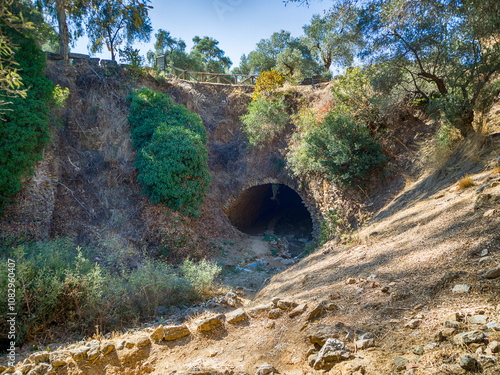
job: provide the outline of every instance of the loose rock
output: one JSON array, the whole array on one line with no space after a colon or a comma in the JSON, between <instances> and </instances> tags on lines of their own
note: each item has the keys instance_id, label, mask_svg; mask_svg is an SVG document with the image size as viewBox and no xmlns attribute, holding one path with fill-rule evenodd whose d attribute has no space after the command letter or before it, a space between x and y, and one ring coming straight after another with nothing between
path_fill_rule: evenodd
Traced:
<instances>
[{"instance_id":1,"label":"loose rock","mask_svg":"<svg viewBox=\"0 0 500 375\"><path fill-rule=\"evenodd\" d=\"M491 350L492 353L499 353L500 351L500 343L497 341L494 341L490 342L487 348L487 349Z\"/></svg>"},{"instance_id":2,"label":"loose rock","mask_svg":"<svg viewBox=\"0 0 500 375\"><path fill-rule=\"evenodd\" d=\"M459 363L460 367L468 371L473 371L477 369L478 364L476 359L470 355L468 354L463 354L460 358Z\"/></svg>"},{"instance_id":3,"label":"loose rock","mask_svg":"<svg viewBox=\"0 0 500 375\"><path fill-rule=\"evenodd\" d=\"M491 269L486 272L482 275L482 277L488 279L492 279L499 278L500 276L500 266L497 267L492 269Z\"/></svg>"},{"instance_id":4,"label":"loose rock","mask_svg":"<svg viewBox=\"0 0 500 375\"><path fill-rule=\"evenodd\" d=\"M308 333L308 338L311 343L319 345L321 348L329 338L334 338L339 337L340 330L333 326L321 324L311 327Z\"/></svg>"},{"instance_id":5,"label":"loose rock","mask_svg":"<svg viewBox=\"0 0 500 375\"><path fill-rule=\"evenodd\" d=\"M87 359L90 361L92 361L98 357L100 353L98 347L92 347L87 353Z\"/></svg>"},{"instance_id":6,"label":"loose rock","mask_svg":"<svg viewBox=\"0 0 500 375\"><path fill-rule=\"evenodd\" d=\"M424 354L425 350L424 350L423 346L419 345L418 346L414 348L413 353L420 356Z\"/></svg>"},{"instance_id":7,"label":"loose rock","mask_svg":"<svg viewBox=\"0 0 500 375\"><path fill-rule=\"evenodd\" d=\"M272 365L268 364L263 364L257 370L255 375L268 375L279 374L279 373Z\"/></svg>"},{"instance_id":8,"label":"loose rock","mask_svg":"<svg viewBox=\"0 0 500 375\"><path fill-rule=\"evenodd\" d=\"M422 319L413 319L406 323L404 327L406 328L415 329L419 327L422 322Z\"/></svg>"},{"instance_id":9,"label":"loose rock","mask_svg":"<svg viewBox=\"0 0 500 375\"><path fill-rule=\"evenodd\" d=\"M43 362L49 362L49 353L47 352L40 352L34 354L30 357L36 365Z\"/></svg>"},{"instance_id":10,"label":"loose rock","mask_svg":"<svg viewBox=\"0 0 500 375\"><path fill-rule=\"evenodd\" d=\"M226 321L229 323L234 324L246 319L248 319L248 316L243 309L240 308L238 309L226 314Z\"/></svg>"},{"instance_id":11,"label":"loose rock","mask_svg":"<svg viewBox=\"0 0 500 375\"><path fill-rule=\"evenodd\" d=\"M157 327L150 336L150 338L151 340L159 342L159 341L163 340L164 334L164 329L162 325L161 325Z\"/></svg>"},{"instance_id":12,"label":"loose rock","mask_svg":"<svg viewBox=\"0 0 500 375\"><path fill-rule=\"evenodd\" d=\"M453 293L467 293L471 290L471 286L470 285L462 284L456 284L452 290Z\"/></svg>"},{"instance_id":13,"label":"loose rock","mask_svg":"<svg viewBox=\"0 0 500 375\"><path fill-rule=\"evenodd\" d=\"M350 354L350 350L345 344L338 340L333 338L329 338L318 354L318 355L313 367L314 369L318 370L322 369L327 370L333 367L336 363L340 362L349 358Z\"/></svg>"},{"instance_id":14,"label":"loose rock","mask_svg":"<svg viewBox=\"0 0 500 375\"><path fill-rule=\"evenodd\" d=\"M409 361L405 358L400 356L401 357L397 357L394 363L394 364L397 369L401 369L405 368L405 367L408 362Z\"/></svg>"},{"instance_id":15,"label":"loose rock","mask_svg":"<svg viewBox=\"0 0 500 375\"><path fill-rule=\"evenodd\" d=\"M289 300L281 300L277 302L277 307L283 310L289 310L296 307L297 305L298 304L294 302Z\"/></svg>"},{"instance_id":16,"label":"loose rock","mask_svg":"<svg viewBox=\"0 0 500 375\"><path fill-rule=\"evenodd\" d=\"M364 340L359 340L355 341L355 348L358 350L363 350L374 346L374 340L372 339L366 339Z\"/></svg>"},{"instance_id":17,"label":"loose rock","mask_svg":"<svg viewBox=\"0 0 500 375\"><path fill-rule=\"evenodd\" d=\"M471 324L480 324L485 325L487 322L489 318L488 316L484 315L473 315L475 316L468 317L468 322Z\"/></svg>"},{"instance_id":18,"label":"loose rock","mask_svg":"<svg viewBox=\"0 0 500 375\"><path fill-rule=\"evenodd\" d=\"M89 350L89 348L87 347L81 347L79 348L74 350L70 352L70 353L75 361L79 361L87 359L87 353Z\"/></svg>"},{"instance_id":19,"label":"loose rock","mask_svg":"<svg viewBox=\"0 0 500 375\"><path fill-rule=\"evenodd\" d=\"M65 365L66 365L66 363L67 353L63 352L54 352L49 355L49 359L52 366L56 368L57 367L61 367Z\"/></svg>"},{"instance_id":20,"label":"loose rock","mask_svg":"<svg viewBox=\"0 0 500 375\"><path fill-rule=\"evenodd\" d=\"M136 346L140 348L145 347L151 344L149 337L145 336L140 336L140 337L136 339Z\"/></svg>"},{"instance_id":21,"label":"loose rock","mask_svg":"<svg viewBox=\"0 0 500 375\"><path fill-rule=\"evenodd\" d=\"M453 341L456 345L465 344L477 343L483 341L485 337L484 333L476 330L477 331L471 331L458 334L454 336Z\"/></svg>"},{"instance_id":22,"label":"loose rock","mask_svg":"<svg viewBox=\"0 0 500 375\"><path fill-rule=\"evenodd\" d=\"M269 305L261 305L254 307L247 310L248 315L254 318L256 318L265 313L271 309L271 306Z\"/></svg>"},{"instance_id":23,"label":"loose rock","mask_svg":"<svg viewBox=\"0 0 500 375\"><path fill-rule=\"evenodd\" d=\"M114 344L110 342L106 342L101 345L101 347L100 351L105 355L109 354L110 353L115 349L115 345Z\"/></svg>"},{"instance_id":24,"label":"loose rock","mask_svg":"<svg viewBox=\"0 0 500 375\"><path fill-rule=\"evenodd\" d=\"M278 308L276 308L271 310L270 310L268 315L269 319L276 319L280 317L283 313L283 310Z\"/></svg>"},{"instance_id":25,"label":"loose rock","mask_svg":"<svg viewBox=\"0 0 500 375\"><path fill-rule=\"evenodd\" d=\"M296 307L289 313L289 317L292 318L293 318L298 315L302 314L306 309L307 308L307 304L303 303L305 304L301 304Z\"/></svg>"},{"instance_id":26,"label":"loose rock","mask_svg":"<svg viewBox=\"0 0 500 375\"><path fill-rule=\"evenodd\" d=\"M163 340L170 341L171 341L190 335L190 332L188 328L185 324L181 324L183 325L175 325L165 326L163 329L164 333Z\"/></svg>"},{"instance_id":27,"label":"loose rock","mask_svg":"<svg viewBox=\"0 0 500 375\"><path fill-rule=\"evenodd\" d=\"M207 332L219 327L223 325L222 321L224 317L223 313L219 315L205 319L200 319L195 322L197 331L203 332Z\"/></svg>"},{"instance_id":28,"label":"loose rock","mask_svg":"<svg viewBox=\"0 0 500 375\"><path fill-rule=\"evenodd\" d=\"M318 303L317 303L309 313L306 319L311 321L319 317L325 313L326 309L325 304L326 306L326 301L322 301Z\"/></svg>"}]
</instances>

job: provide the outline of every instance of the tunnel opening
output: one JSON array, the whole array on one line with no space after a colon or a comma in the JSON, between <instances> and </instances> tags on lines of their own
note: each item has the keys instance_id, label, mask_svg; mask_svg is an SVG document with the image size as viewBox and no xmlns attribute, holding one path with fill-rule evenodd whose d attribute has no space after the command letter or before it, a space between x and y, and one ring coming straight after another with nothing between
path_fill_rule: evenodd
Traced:
<instances>
[{"instance_id":1,"label":"tunnel opening","mask_svg":"<svg viewBox=\"0 0 500 375\"><path fill-rule=\"evenodd\" d=\"M310 214L299 195L291 188L283 184L265 184L252 187L243 192L227 211L228 217L232 224L242 232L251 235L274 235L287 238L292 256L301 251L306 243L312 240L313 222Z\"/></svg>"}]
</instances>

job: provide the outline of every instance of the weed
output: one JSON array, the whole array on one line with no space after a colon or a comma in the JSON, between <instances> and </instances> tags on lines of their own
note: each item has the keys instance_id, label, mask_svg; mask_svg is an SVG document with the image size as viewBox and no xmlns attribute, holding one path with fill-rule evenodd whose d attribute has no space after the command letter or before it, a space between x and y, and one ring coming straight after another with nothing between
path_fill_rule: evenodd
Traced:
<instances>
[{"instance_id":1,"label":"weed","mask_svg":"<svg viewBox=\"0 0 500 375\"><path fill-rule=\"evenodd\" d=\"M154 317L159 305L188 303L211 296L216 290L216 277L221 273L221 267L208 261L195 262L187 260L181 267L180 272L165 262L153 259L133 257L124 249L96 249L76 246L72 240L63 238L46 242L32 243L0 251L0 272L7 273L7 257L16 260L16 305L19 343L46 335L53 326L58 324L73 331L100 337L104 331L126 324L135 323L140 319ZM0 279L0 298L7 299L7 278ZM0 314L7 315L7 306L0 305ZM88 259L95 259L98 253L100 265ZM6 322L0 323L0 329L5 329Z\"/></svg>"},{"instance_id":2,"label":"weed","mask_svg":"<svg viewBox=\"0 0 500 375\"><path fill-rule=\"evenodd\" d=\"M469 174L467 174L461 178L458 182L458 186L460 190L462 190L466 189L475 185L474 181L471 175Z\"/></svg>"}]
</instances>

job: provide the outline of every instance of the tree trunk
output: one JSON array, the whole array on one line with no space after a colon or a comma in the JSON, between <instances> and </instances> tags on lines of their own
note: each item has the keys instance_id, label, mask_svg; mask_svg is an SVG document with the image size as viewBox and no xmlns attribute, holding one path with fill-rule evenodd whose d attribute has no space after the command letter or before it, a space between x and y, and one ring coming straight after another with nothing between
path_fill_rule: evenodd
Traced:
<instances>
[{"instance_id":1,"label":"tree trunk","mask_svg":"<svg viewBox=\"0 0 500 375\"><path fill-rule=\"evenodd\" d=\"M67 22L66 17L66 12L64 6L64 0L56 0L55 2L56 8L58 25L59 29L59 39L60 39L59 43L60 53L63 57L65 62L69 62L69 34Z\"/></svg>"},{"instance_id":2,"label":"tree trunk","mask_svg":"<svg viewBox=\"0 0 500 375\"><path fill-rule=\"evenodd\" d=\"M474 112L474 111L472 107L469 106L469 108L465 109L462 116L456 120L455 125L457 127L461 134L465 139L473 130Z\"/></svg>"}]
</instances>

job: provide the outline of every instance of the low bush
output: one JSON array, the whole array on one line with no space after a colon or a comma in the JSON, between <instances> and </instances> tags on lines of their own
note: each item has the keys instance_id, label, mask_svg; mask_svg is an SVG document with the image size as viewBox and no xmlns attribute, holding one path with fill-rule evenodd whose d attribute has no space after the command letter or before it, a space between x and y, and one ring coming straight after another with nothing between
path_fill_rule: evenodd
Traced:
<instances>
[{"instance_id":1,"label":"low bush","mask_svg":"<svg viewBox=\"0 0 500 375\"><path fill-rule=\"evenodd\" d=\"M136 259L133 265L127 261L128 257L116 256L117 249L77 247L71 239L56 239L51 241L27 244L13 248L6 247L0 248L0 272L4 275L0 279L0 298L7 302L7 259L14 259L15 265L16 306L17 338L20 343L46 335L48 331L58 326L74 333L90 334L95 331L95 325L99 326L100 331L120 328L124 324L133 324L142 319L151 319L160 305L165 306L183 304L211 296L216 288L216 277L222 272L220 267L208 261L195 262L187 260L178 270L163 261L148 259ZM7 316L8 304L0 304L0 315ZM0 323L0 328L4 331L7 327L5 320Z\"/></svg>"},{"instance_id":2,"label":"low bush","mask_svg":"<svg viewBox=\"0 0 500 375\"><path fill-rule=\"evenodd\" d=\"M174 210L195 216L199 215L199 207L208 191L211 178L208 167L208 153L206 147L207 138L205 129L199 116L187 110L184 106L174 105L171 99L164 94L148 89L133 92L129 97L130 105L130 114L128 119L131 126L131 135L133 144L137 150L136 166L139 171L138 180L144 188L144 193L148 195L153 203L161 202Z\"/></svg>"},{"instance_id":3,"label":"low bush","mask_svg":"<svg viewBox=\"0 0 500 375\"><path fill-rule=\"evenodd\" d=\"M283 132L289 120L289 116L286 110L286 105L283 97L275 100L270 100L260 97L250 103L248 107L248 113L241 117L243 124L243 129L249 140L249 144L253 147L258 147L270 142L277 136Z\"/></svg>"},{"instance_id":4,"label":"low bush","mask_svg":"<svg viewBox=\"0 0 500 375\"><path fill-rule=\"evenodd\" d=\"M466 189L475 185L474 179L473 178L470 174L466 174L466 175L459 179L458 184L459 189L462 190Z\"/></svg>"}]
</instances>

